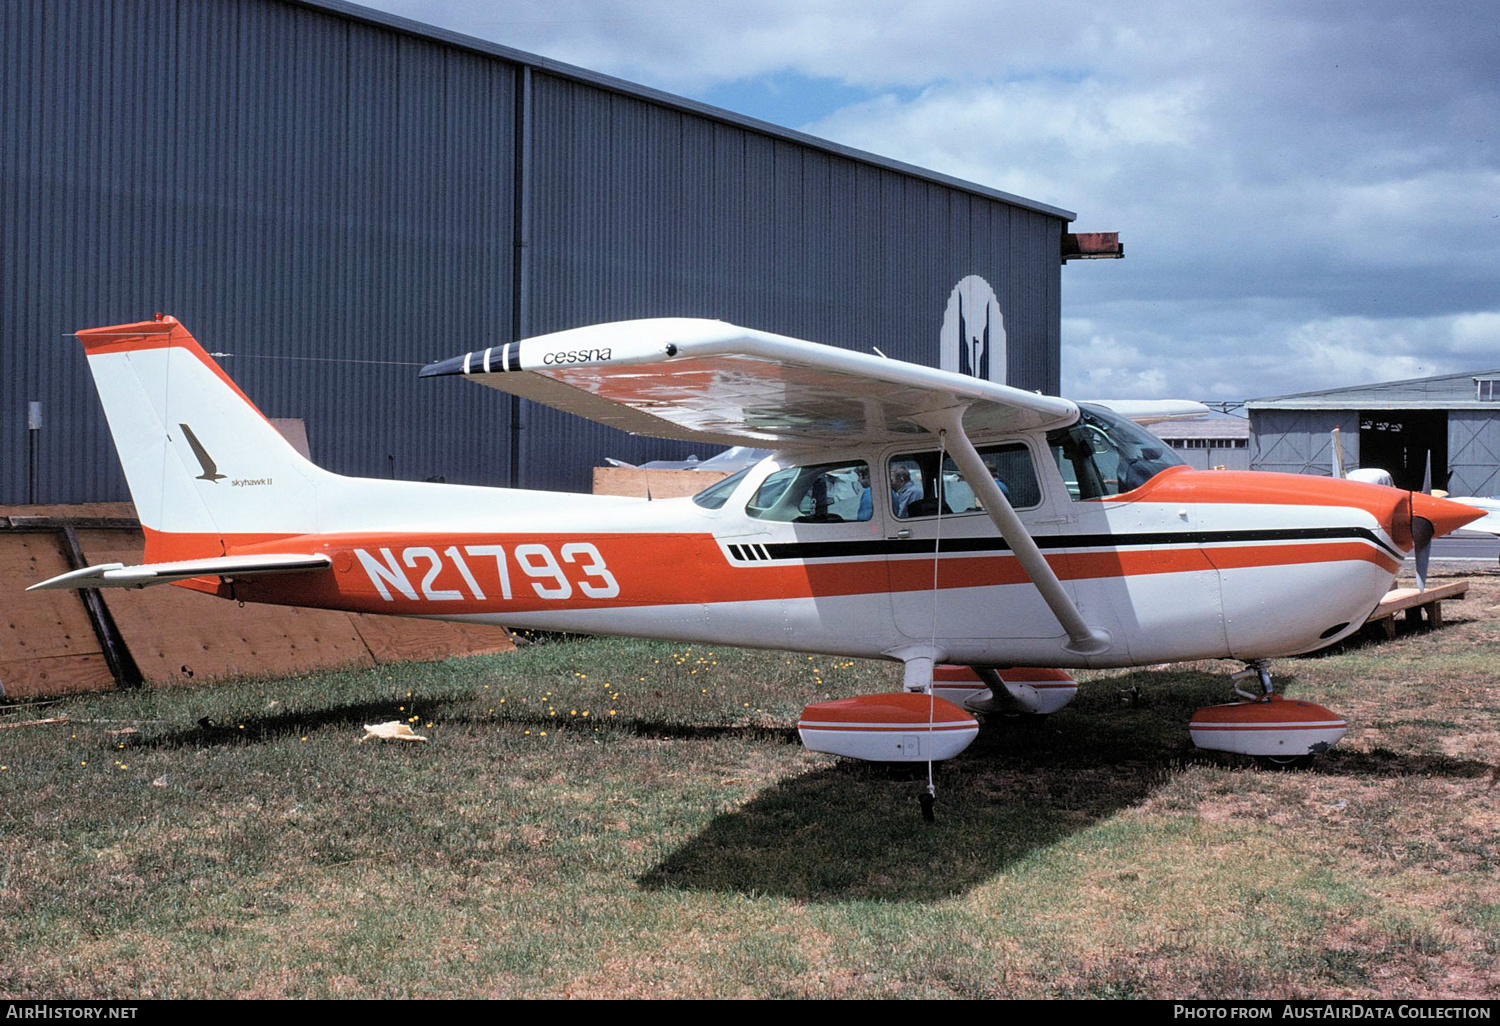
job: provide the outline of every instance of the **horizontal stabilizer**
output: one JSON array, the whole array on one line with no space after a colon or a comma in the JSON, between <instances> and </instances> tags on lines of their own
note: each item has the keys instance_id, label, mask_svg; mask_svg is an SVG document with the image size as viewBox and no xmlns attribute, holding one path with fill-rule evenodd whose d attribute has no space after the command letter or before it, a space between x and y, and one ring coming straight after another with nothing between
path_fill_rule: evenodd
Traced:
<instances>
[{"instance_id":1,"label":"horizontal stabilizer","mask_svg":"<svg viewBox=\"0 0 1500 1026\"><path fill-rule=\"evenodd\" d=\"M131 566L118 563L101 564L69 572L31 586L26 591L61 589L124 587L138 587L213 576L240 578L321 570L331 566L331 558L320 554L257 554L250 555L224 556Z\"/></svg>"}]
</instances>

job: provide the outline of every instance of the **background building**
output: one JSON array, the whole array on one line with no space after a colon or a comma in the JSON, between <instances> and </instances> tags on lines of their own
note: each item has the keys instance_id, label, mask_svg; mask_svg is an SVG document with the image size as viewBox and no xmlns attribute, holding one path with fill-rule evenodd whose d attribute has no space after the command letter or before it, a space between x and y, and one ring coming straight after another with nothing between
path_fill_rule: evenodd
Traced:
<instances>
[{"instance_id":1,"label":"background building","mask_svg":"<svg viewBox=\"0 0 1500 1026\"><path fill-rule=\"evenodd\" d=\"M1346 468L1376 467L1390 471L1398 488L1420 489L1430 452L1433 488L1444 488L1454 495L1488 496L1500 493L1500 369L1309 392L1248 401L1252 469L1329 475L1332 463L1332 430L1337 426Z\"/></svg>"},{"instance_id":2,"label":"background building","mask_svg":"<svg viewBox=\"0 0 1500 1026\"><path fill-rule=\"evenodd\" d=\"M1249 423L1245 418L1234 416L1214 416L1200 420L1166 421L1151 425L1150 429L1165 442L1190 466L1196 469L1221 468L1231 470L1250 470L1249 447Z\"/></svg>"},{"instance_id":3,"label":"background building","mask_svg":"<svg viewBox=\"0 0 1500 1026\"><path fill-rule=\"evenodd\" d=\"M711 317L935 366L946 319L949 349L1011 384L1056 393L1059 384L1060 268L1064 256L1119 255L1116 240L1067 234L1071 213L526 54L332 0L14 0L0 5L0 201L0 502L74 502L125 498L126 490L73 329L176 314L271 417L303 419L314 459L338 473L554 488L588 488L589 469L608 455L632 461L687 455L690 446L635 438L482 388L416 379L420 364L498 342L598 321L663 315ZM960 347L955 309L967 308L968 347Z\"/></svg>"}]
</instances>

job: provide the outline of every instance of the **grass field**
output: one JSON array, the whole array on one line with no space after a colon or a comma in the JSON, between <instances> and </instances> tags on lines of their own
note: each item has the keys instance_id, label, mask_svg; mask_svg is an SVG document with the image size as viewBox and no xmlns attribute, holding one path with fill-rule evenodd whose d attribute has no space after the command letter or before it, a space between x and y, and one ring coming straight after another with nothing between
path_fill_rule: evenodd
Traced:
<instances>
[{"instance_id":1,"label":"grass field","mask_svg":"<svg viewBox=\"0 0 1500 1026\"><path fill-rule=\"evenodd\" d=\"M896 667L822 657L597 639L541 644L507 655L374 670L95 696L5 712L0 722L67 714L70 724L0 730L0 990L7 997L437 996L1494 997L1500 994L1500 796L1495 770L1500 723L1500 576L1483 576L1466 601L1447 605L1445 629L1276 664L1278 685L1347 715L1351 734L1310 770L1280 772L1191 749L1185 726L1194 708L1227 699L1230 662L1088 675L1074 705L1045 721L991 719L967 754L939 769L937 823L922 823L915 798L926 782L804 751L792 727L805 702L900 686ZM407 719L430 743L358 742L364 723Z\"/></svg>"}]
</instances>

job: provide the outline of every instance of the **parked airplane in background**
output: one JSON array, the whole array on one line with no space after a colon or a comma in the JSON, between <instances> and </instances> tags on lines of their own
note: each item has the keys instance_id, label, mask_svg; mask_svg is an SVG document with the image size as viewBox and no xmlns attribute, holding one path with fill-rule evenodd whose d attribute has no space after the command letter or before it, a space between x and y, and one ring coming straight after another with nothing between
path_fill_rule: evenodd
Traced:
<instances>
[{"instance_id":1,"label":"parked airplane in background","mask_svg":"<svg viewBox=\"0 0 1500 1026\"><path fill-rule=\"evenodd\" d=\"M943 371L706 320L664 319L597 325L485 348L424 368L427 378L461 377L638 434L774 450L772 455L687 499L664 501L339 477L301 458L174 318L79 331L146 536L145 563L81 568L34 587L118 587L170 583L233 599L595 633L809 651L902 662L905 692L809 705L801 722L804 739L819 750L884 761L923 761L955 755L978 729L972 715L933 693L943 689L978 709L1054 710L1077 685L1053 668L1123 667L1208 658L1242 659L1261 687L1244 701L1199 712L1192 733L1202 746L1286 759L1325 749L1343 733L1343 722L1323 708L1274 694L1267 661L1327 645L1355 632L1389 587L1407 552L1482 515L1467 506L1377 485L1294 475L1188 470L1163 443L1106 405L1080 404Z\"/></svg>"}]
</instances>

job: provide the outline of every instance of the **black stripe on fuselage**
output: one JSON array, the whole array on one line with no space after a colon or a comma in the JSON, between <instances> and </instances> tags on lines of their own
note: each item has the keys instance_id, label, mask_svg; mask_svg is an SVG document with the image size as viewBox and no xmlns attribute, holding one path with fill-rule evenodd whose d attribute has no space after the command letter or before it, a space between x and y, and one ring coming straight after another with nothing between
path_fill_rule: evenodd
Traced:
<instances>
[{"instance_id":1,"label":"black stripe on fuselage","mask_svg":"<svg viewBox=\"0 0 1500 1026\"><path fill-rule=\"evenodd\" d=\"M1032 538L1041 550L1078 549L1129 549L1160 546L1190 546L1199 547L1256 542L1296 542L1338 539L1365 541L1377 547L1394 559L1403 560L1405 556L1367 528L1346 527L1272 529L1042 536ZM786 542L762 545L771 560L802 560L868 556L916 556L933 553L935 546L933 539L882 539L878 540ZM946 537L941 539L941 551L949 554L1004 553L1012 550L1000 537Z\"/></svg>"}]
</instances>

